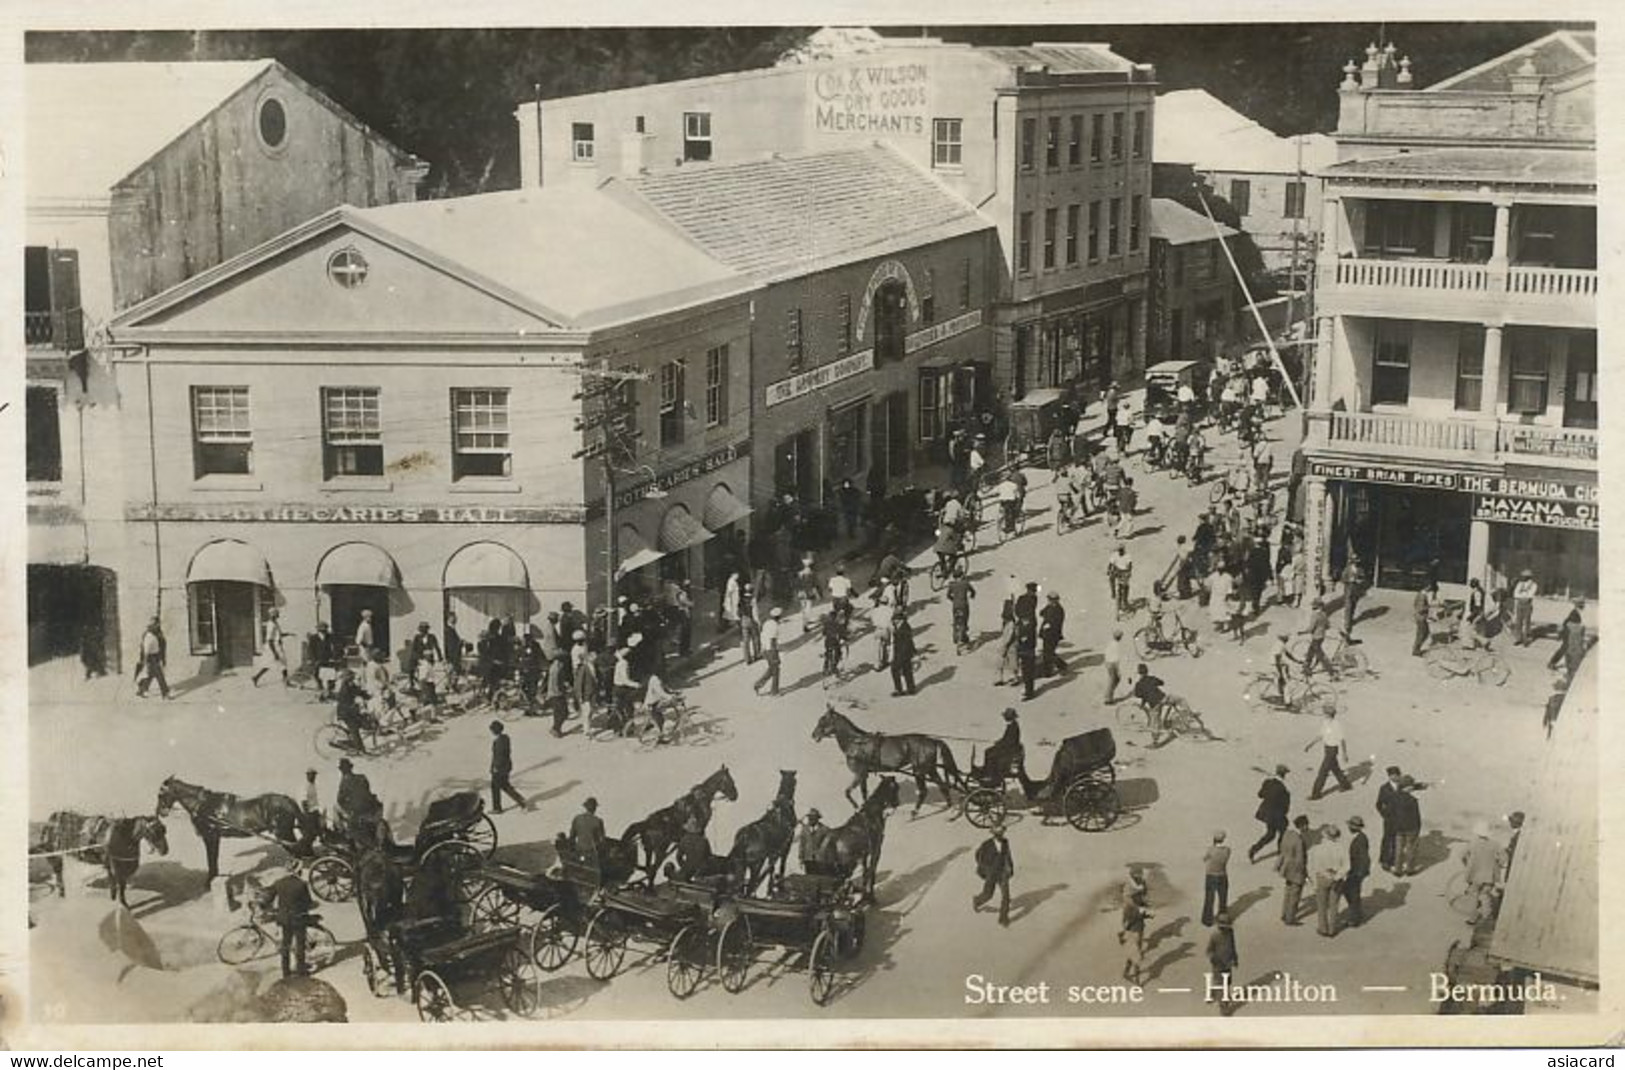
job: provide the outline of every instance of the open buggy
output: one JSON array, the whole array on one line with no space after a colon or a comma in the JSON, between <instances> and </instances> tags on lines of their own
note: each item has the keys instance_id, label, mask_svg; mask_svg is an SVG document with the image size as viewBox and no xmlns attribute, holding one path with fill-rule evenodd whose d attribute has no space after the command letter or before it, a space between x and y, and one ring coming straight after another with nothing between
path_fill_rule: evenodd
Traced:
<instances>
[{"instance_id":1,"label":"open buggy","mask_svg":"<svg viewBox=\"0 0 1625 1070\"><path fill-rule=\"evenodd\" d=\"M1022 792L1017 805L1041 812L1046 819L1058 815L1080 831L1103 831L1115 823L1122 809L1115 783L1115 741L1109 728L1100 728L1064 739L1055 754L1048 778L1037 783L1023 776L1019 759L1003 763L991 769L986 763L972 766L969 775L972 786L962 800L962 810L970 823L982 829L1004 822L1010 808L1010 781L1018 781Z\"/></svg>"},{"instance_id":2,"label":"open buggy","mask_svg":"<svg viewBox=\"0 0 1625 1070\"><path fill-rule=\"evenodd\" d=\"M476 871L497 847L497 831L478 792L463 791L431 801L411 845L383 844L390 861L411 873L433 858L448 857L460 872ZM315 897L328 902L342 902L354 897L359 860L366 848L352 833L329 825L318 839L317 849L306 870L306 879Z\"/></svg>"}]
</instances>

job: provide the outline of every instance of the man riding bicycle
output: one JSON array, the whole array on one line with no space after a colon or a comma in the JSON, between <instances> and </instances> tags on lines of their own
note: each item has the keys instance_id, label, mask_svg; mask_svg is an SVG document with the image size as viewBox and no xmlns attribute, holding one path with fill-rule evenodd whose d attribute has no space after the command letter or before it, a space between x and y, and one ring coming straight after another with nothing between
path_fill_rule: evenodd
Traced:
<instances>
[{"instance_id":1,"label":"man riding bicycle","mask_svg":"<svg viewBox=\"0 0 1625 1070\"><path fill-rule=\"evenodd\" d=\"M996 496L1001 512L1001 529L1007 534L1014 533L1018 516L1022 508L1023 488L1015 477L1017 473L1006 474L996 489Z\"/></svg>"},{"instance_id":2,"label":"man riding bicycle","mask_svg":"<svg viewBox=\"0 0 1625 1070\"><path fill-rule=\"evenodd\" d=\"M1160 678L1149 674L1147 667L1143 662L1137 665L1135 682L1130 693L1147 713L1148 721L1152 734L1152 746L1156 745L1163 728L1164 711L1168 697L1164 687L1164 682Z\"/></svg>"},{"instance_id":3,"label":"man riding bicycle","mask_svg":"<svg viewBox=\"0 0 1625 1070\"><path fill-rule=\"evenodd\" d=\"M943 525L937 529L937 538L933 548L938 558L938 567L943 576L952 576L962 551L962 536L959 530L947 525Z\"/></svg>"},{"instance_id":4,"label":"man riding bicycle","mask_svg":"<svg viewBox=\"0 0 1625 1070\"><path fill-rule=\"evenodd\" d=\"M1186 628L1176 606L1172 615L1173 628L1171 633L1165 625L1166 604L1165 599L1165 589L1160 582L1153 584L1152 594L1148 603L1149 623L1153 630L1153 641L1161 646L1170 648L1184 641Z\"/></svg>"}]
</instances>

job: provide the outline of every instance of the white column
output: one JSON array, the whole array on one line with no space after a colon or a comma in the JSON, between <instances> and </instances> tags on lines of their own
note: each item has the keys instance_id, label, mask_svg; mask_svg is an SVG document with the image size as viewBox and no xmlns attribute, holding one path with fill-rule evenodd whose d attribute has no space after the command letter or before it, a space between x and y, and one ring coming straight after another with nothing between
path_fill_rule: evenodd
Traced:
<instances>
[{"instance_id":1,"label":"white column","mask_svg":"<svg viewBox=\"0 0 1625 1070\"><path fill-rule=\"evenodd\" d=\"M1495 218L1491 261L1492 265L1506 266L1509 258L1510 205L1505 203L1496 203L1495 208Z\"/></svg>"},{"instance_id":2,"label":"white column","mask_svg":"<svg viewBox=\"0 0 1625 1070\"><path fill-rule=\"evenodd\" d=\"M1467 571L1467 579L1478 579L1487 591L1493 587L1488 574L1488 559L1490 536L1490 524L1485 520L1472 520L1470 526Z\"/></svg>"},{"instance_id":3,"label":"white column","mask_svg":"<svg viewBox=\"0 0 1625 1070\"><path fill-rule=\"evenodd\" d=\"M1497 417L1499 397L1502 379L1501 369L1502 361L1503 327L1499 325L1486 325L1483 353L1480 415L1492 421Z\"/></svg>"},{"instance_id":4,"label":"white column","mask_svg":"<svg viewBox=\"0 0 1625 1070\"><path fill-rule=\"evenodd\" d=\"M1328 496L1325 478L1316 476L1308 476L1304 482L1305 503L1304 512L1304 544L1303 551L1308 557L1306 580L1311 584L1325 576L1327 565L1326 507Z\"/></svg>"},{"instance_id":5,"label":"white column","mask_svg":"<svg viewBox=\"0 0 1625 1070\"><path fill-rule=\"evenodd\" d=\"M1329 195L1323 195L1320 248L1320 263L1328 265L1335 263L1341 251L1341 241L1343 225L1343 210L1340 197Z\"/></svg>"},{"instance_id":6,"label":"white column","mask_svg":"<svg viewBox=\"0 0 1625 1070\"><path fill-rule=\"evenodd\" d=\"M1317 319L1315 330L1314 363L1312 380L1310 408L1320 411L1329 410L1332 402L1332 377L1335 352L1335 338L1339 317L1323 316Z\"/></svg>"}]
</instances>

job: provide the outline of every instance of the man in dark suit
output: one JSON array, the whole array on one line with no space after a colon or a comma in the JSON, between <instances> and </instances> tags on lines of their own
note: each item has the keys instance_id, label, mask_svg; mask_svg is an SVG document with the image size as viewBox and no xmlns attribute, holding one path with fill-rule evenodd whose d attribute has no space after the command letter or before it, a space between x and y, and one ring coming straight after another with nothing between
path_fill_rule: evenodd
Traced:
<instances>
[{"instance_id":1,"label":"man in dark suit","mask_svg":"<svg viewBox=\"0 0 1625 1070\"><path fill-rule=\"evenodd\" d=\"M1391 872L1394 867L1396 836L1395 820L1396 814L1396 801L1400 791L1399 786L1402 771L1399 766L1392 765L1386 768L1387 779L1378 790L1375 807L1382 823L1382 832L1379 849L1379 865L1386 871Z\"/></svg>"},{"instance_id":2,"label":"man in dark suit","mask_svg":"<svg viewBox=\"0 0 1625 1070\"><path fill-rule=\"evenodd\" d=\"M1037 621L1031 616L1024 616L1020 613L1018 600L1018 609L1014 624L1014 637L1017 657L1023 688L1023 700L1031 700L1035 695L1035 686L1037 663Z\"/></svg>"},{"instance_id":3,"label":"man in dark suit","mask_svg":"<svg viewBox=\"0 0 1625 1070\"><path fill-rule=\"evenodd\" d=\"M1289 772L1285 764L1277 764L1274 775L1262 782L1257 794L1260 802L1254 817L1265 825L1265 832L1247 851L1249 862L1256 862L1256 854L1273 840L1279 852L1281 839L1287 831L1291 796L1282 779Z\"/></svg>"},{"instance_id":4,"label":"man in dark suit","mask_svg":"<svg viewBox=\"0 0 1625 1070\"><path fill-rule=\"evenodd\" d=\"M892 628L891 672L895 696L916 694L916 686L914 678L914 662L916 651L912 626L905 611L900 607L894 613Z\"/></svg>"},{"instance_id":5,"label":"man in dark suit","mask_svg":"<svg viewBox=\"0 0 1625 1070\"><path fill-rule=\"evenodd\" d=\"M511 738L506 735L503 723L494 719L489 726L493 736L490 765L492 805L493 813L502 814L502 799L505 794L525 810L530 808L526 799L511 785L510 778L512 770Z\"/></svg>"},{"instance_id":6,"label":"man in dark suit","mask_svg":"<svg viewBox=\"0 0 1625 1070\"><path fill-rule=\"evenodd\" d=\"M1058 644L1064 637L1065 610L1061 603L1059 593L1051 591L1047 594L1045 607L1040 611L1039 635L1042 642L1040 672L1046 677L1066 672L1066 667L1057 654Z\"/></svg>"},{"instance_id":7,"label":"man in dark suit","mask_svg":"<svg viewBox=\"0 0 1625 1070\"><path fill-rule=\"evenodd\" d=\"M309 916L314 908L314 902L306 882L291 870L280 870L281 874L260 896L260 908L273 913L281 932L279 949L282 975L285 979L295 973L304 974L309 972L306 960L306 929L310 921ZM290 970L290 956L295 967Z\"/></svg>"},{"instance_id":8,"label":"man in dark suit","mask_svg":"<svg viewBox=\"0 0 1625 1070\"><path fill-rule=\"evenodd\" d=\"M1024 592L1015 599L1012 607L1014 616L1017 620L1026 619L1036 622L1038 609L1038 593L1039 585L1035 582L1027 582Z\"/></svg>"},{"instance_id":9,"label":"man in dark suit","mask_svg":"<svg viewBox=\"0 0 1625 1070\"><path fill-rule=\"evenodd\" d=\"M464 643L456 627L456 615L449 612L446 616L443 638L445 658L449 672L453 678L461 675L463 671L463 659Z\"/></svg>"},{"instance_id":10,"label":"man in dark suit","mask_svg":"<svg viewBox=\"0 0 1625 1070\"><path fill-rule=\"evenodd\" d=\"M1009 882L1014 874L1013 858L1001 824L995 824L991 830L991 835L978 847L975 857L977 874L983 881L982 890L973 897L973 911L979 911L992 897L996 890L1001 894L999 920L1000 926L1008 926L1010 897Z\"/></svg>"},{"instance_id":11,"label":"man in dark suit","mask_svg":"<svg viewBox=\"0 0 1625 1070\"><path fill-rule=\"evenodd\" d=\"M1370 856L1368 839L1364 831L1364 820L1356 815L1349 818L1347 823L1350 833L1348 870L1343 882L1343 894L1348 906L1348 926L1359 927L1364 920L1361 890L1363 881L1370 873Z\"/></svg>"}]
</instances>

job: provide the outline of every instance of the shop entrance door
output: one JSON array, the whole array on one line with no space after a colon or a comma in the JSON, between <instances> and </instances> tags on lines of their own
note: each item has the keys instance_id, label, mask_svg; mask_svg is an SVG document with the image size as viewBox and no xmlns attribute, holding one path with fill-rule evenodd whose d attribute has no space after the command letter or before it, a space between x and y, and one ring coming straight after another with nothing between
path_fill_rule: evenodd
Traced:
<instances>
[{"instance_id":1,"label":"shop entrance door","mask_svg":"<svg viewBox=\"0 0 1625 1070\"><path fill-rule=\"evenodd\" d=\"M462 587L447 591L447 609L456 615L458 634L471 642L476 641L479 635L488 629L490 621L512 614L522 633L529 615L526 611L530 592L514 588Z\"/></svg>"},{"instance_id":2,"label":"shop entrance door","mask_svg":"<svg viewBox=\"0 0 1625 1070\"><path fill-rule=\"evenodd\" d=\"M329 596L332 632L344 647L353 645L363 609L371 609L375 647L388 653L392 650L389 632L389 589L384 587L360 585L331 585L326 588ZM460 627L460 635L469 636L470 632Z\"/></svg>"},{"instance_id":3,"label":"shop entrance door","mask_svg":"<svg viewBox=\"0 0 1625 1070\"><path fill-rule=\"evenodd\" d=\"M1572 332L1569 338L1563 423L1565 427L1596 428L1598 413L1596 336L1594 332Z\"/></svg>"},{"instance_id":4,"label":"shop entrance door","mask_svg":"<svg viewBox=\"0 0 1625 1070\"><path fill-rule=\"evenodd\" d=\"M215 582L213 586L216 621L216 651L221 669L251 665L254 657L258 624L257 603L258 589L253 584L234 582Z\"/></svg>"},{"instance_id":5,"label":"shop entrance door","mask_svg":"<svg viewBox=\"0 0 1625 1070\"><path fill-rule=\"evenodd\" d=\"M816 467L817 440L815 430L807 429L781 441L775 455L775 487L778 494L791 494L799 501L806 503L816 502L818 498Z\"/></svg>"}]
</instances>

